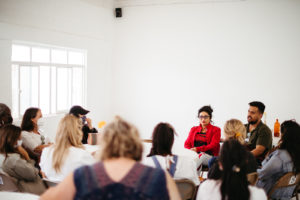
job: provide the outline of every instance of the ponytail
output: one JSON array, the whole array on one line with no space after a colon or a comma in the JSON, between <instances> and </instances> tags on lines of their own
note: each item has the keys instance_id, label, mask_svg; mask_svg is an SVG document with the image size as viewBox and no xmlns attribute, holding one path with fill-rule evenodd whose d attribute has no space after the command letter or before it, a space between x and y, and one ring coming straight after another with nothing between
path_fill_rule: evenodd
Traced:
<instances>
[{"instance_id":1,"label":"ponytail","mask_svg":"<svg viewBox=\"0 0 300 200\"><path fill-rule=\"evenodd\" d=\"M223 169L221 180L222 181L220 190L221 192L222 200L249 200L250 194L248 186L247 174L246 169L247 164L246 157L247 153L245 147L241 145L238 141L234 139L230 139L223 144L220 157L220 161Z\"/></svg>"}]
</instances>

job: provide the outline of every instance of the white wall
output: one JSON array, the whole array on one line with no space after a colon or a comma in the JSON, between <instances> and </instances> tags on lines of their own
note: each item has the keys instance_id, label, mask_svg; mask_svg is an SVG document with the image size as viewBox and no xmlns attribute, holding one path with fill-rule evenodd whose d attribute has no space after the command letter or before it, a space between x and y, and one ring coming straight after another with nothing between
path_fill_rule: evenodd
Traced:
<instances>
[{"instance_id":1,"label":"white wall","mask_svg":"<svg viewBox=\"0 0 300 200\"><path fill-rule=\"evenodd\" d=\"M123 17L116 19L116 32L113 56L112 105L113 114L120 114L134 123L140 130L143 138L150 138L154 126L161 121L171 122L179 134L178 140L184 142L191 127L198 124L196 117L197 111L201 106L209 104L214 108L213 119L215 124L223 128L225 121L231 118L237 118L246 122L249 101L258 100L266 104L267 124L272 128L276 117L281 121L294 118L300 121L300 95L299 91L300 81L300 1L288 0L249 0L245 1L221 3L207 3L180 5L148 6L127 7L123 8Z\"/></svg>"},{"instance_id":2,"label":"white wall","mask_svg":"<svg viewBox=\"0 0 300 200\"><path fill-rule=\"evenodd\" d=\"M89 0L53 0L49 1L31 0L0 0L0 67L1 71L0 88L1 93L0 102L5 103L11 107L11 66L10 62L11 50L11 40L18 40L61 46L83 49L86 49L88 53L87 66L87 97L86 108L91 110L90 116L94 121L95 127L98 121L107 120L111 119L110 102L111 57L112 53L113 15L112 3L106 0L99 1ZM62 115L47 118L47 122L43 128L54 139L57 125Z\"/></svg>"},{"instance_id":3,"label":"white wall","mask_svg":"<svg viewBox=\"0 0 300 200\"><path fill-rule=\"evenodd\" d=\"M277 116L280 121L292 118L300 119L300 108L297 104L300 100L298 75L300 70L300 1L290 0L249 0L237 2L180 4L173 5L124 7L122 18L113 18L112 0L54 0L50 1L32 0L0 0L0 67L1 71L0 88L0 101L11 106L10 49L12 40L20 40L69 47L87 49L88 53L87 86L87 108L91 110L90 116L97 122L103 120L109 121L113 115L119 114L138 126L143 138L150 138L154 126L162 120L173 124L179 135L179 140L184 141L191 126L198 124L196 117L197 111L202 105L211 104L215 110L214 117L215 124L221 127L227 119L234 117L246 122L248 103L253 100L261 100L267 105L267 124L272 126ZM53 116L45 129L54 137L57 123L61 116Z\"/></svg>"}]
</instances>

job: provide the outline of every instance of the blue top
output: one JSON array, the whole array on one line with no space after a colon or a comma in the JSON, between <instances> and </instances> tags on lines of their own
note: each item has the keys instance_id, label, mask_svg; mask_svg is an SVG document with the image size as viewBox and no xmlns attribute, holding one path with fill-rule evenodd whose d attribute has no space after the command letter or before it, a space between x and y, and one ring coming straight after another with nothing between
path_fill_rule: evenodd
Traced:
<instances>
[{"instance_id":1,"label":"blue top","mask_svg":"<svg viewBox=\"0 0 300 200\"><path fill-rule=\"evenodd\" d=\"M76 189L76 193L74 199L78 200L85 199L93 200L94 199L146 199L144 200L157 199L169 199L168 192L166 184L166 180L165 173L163 170L146 166L143 165L137 162L134 165L126 175L118 182L113 181L107 174L104 167L103 162L99 162L91 166L84 166L75 170L74 175L74 181Z\"/></svg>"},{"instance_id":2,"label":"blue top","mask_svg":"<svg viewBox=\"0 0 300 200\"><path fill-rule=\"evenodd\" d=\"M178 157L179 156L175 155L173 157L174 161L172 164L171 162L170 169L167 170L170 174L173 178L174 177L176 169L176 168ZM151 156L153 160L156 167L157 168L162 169L162 168L157 159L155 155L153 156Z\"/></svg>"},{"instance_id":3,"label":"blue top","mask_svg":"<svg viewBox=\"0 0 300 200\"><path fill-rule=\"evenodd\" d=\"M257 186L262 188L264 189L266 193L268 193L272 187L281 176L288 172L292 172L294 164L290 155L287 150L278 149L270 154L262 163L262 168L257 170L259 179L257 183ZM283 188L275 190L272 196L272 198L277 199L290 199L295 188L295 186L290 186L292 187Z\"/></svg>"}]
</instances>

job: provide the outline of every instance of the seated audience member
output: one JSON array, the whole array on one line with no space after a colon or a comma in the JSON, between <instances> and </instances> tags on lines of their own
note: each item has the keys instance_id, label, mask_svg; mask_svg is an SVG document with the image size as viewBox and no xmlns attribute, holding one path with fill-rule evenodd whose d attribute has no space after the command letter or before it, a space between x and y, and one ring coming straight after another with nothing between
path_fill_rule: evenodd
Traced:
<instances>
[{"instance_id":1,"label":"seated audience member","mask_svg":"<svg viewBox=\"0 0 300 200\"><path fill-rule=\"evenodd\" d=\"M70 109L69 114L72 114L77 117L81 119L82 121L83 126L82 127L83 136L82 141L83 144L87 144L88 142L88 134L91 133L98 133L97 129L95 128L93 128L91 119L86 117L86 114L90 113L88 112L90 111L86 110L80 106L74 106Z\"/></svg>"},{"instance_id":2,"label":"seated audience member","mask_svg":"<svg viewBox=\"0 0 300 200\"><path fill-rule=\"evenodd\" d=\"M264 124L261 120L262 117L265 109L265 105L261 102L254 101L249 103L249 107L247 119L248 120L248 124L244 125L246 126L247 138L247 146L248 148L253 154L256 158L259 165L261 164L261 162L265 157L267 153L271 150L272 146L272 133L268 126Z\"/></svg>"},{"instance_id":3,"label":"seated audience member","mask_svg":"<svg viewBox=\"0 0 300 200\"><path fill-rule=\"evenodd\" d=\"M9 107L6 105L2 103L0 103L0 128L1 128L7 124L11 124L13 121L13 119L11 115L11 111ZM0 155L0 173L3 173L2 166L2 164L5 158L5 155L1 154ZM1 134L0 137L1 139Z\"/></svg>"},{"instance_id":4,"label":"seated audience member","mask_svg":"<svg viewBox=\"0 0 300 200\"><path fill-rule=\"evenodd\" d=\"M214 156L218 156L220 148L220 144L221 131L219 127L211 125L212 114L213 110L210 106L204 106L198 110L198 117L200 120L200 125L198 126L192 127L186 140L184 146L185 148L190 149L198 153L199 153L199 160L198 165L208 165L208 160Z\"/></svg>"},{"instance_id":5,"label":"seated audience member","mask_svg":"<svg viewBox=\"0 0 300 200\"><path fill-rule=\"evenodd\" d=\"M294 121L290 120L282 123L281 126L281 139L279 143L279 148L268 155L268 156L262 163L262 168L258 170L258 178L257 186L262 188L268 193L272 187L281 176L288 172L293 172L298 175L300 171L300 161L299 157L300 153L300 127L298 123ZM295 186L284 188L275 190L271 198L278 199L290 199L295 188Z\"/></svg>"},{"instance_id":6,"label":"seated audience member","mask_svg":"<svg viewBox=\"0 0 300 200\"><path fill-rule=\"evenodd\" d=\"M201 184L200 183L197 172L197 166L195 161L191 158L183 156L173 155L172 152L172 147L174 142L174 138L175 130L170 124L166 123L159 123L155 128L152 135L152 147L148 157L144 159L143 164L154 167L161 168L170 172L171 176L175 179L189 179L193 181L197 185Z\"/></svg>"},{"instance_id":7,"label":"seated audience member","mask_svg":"<svg viewBox=\"0 0 300 200\"><path fill-rule=\"evenodd\" d=\"M1 164L4 172L17 180L17 184L20 191L25 192L40 194L45 191L45 187L39 175L38 169L34 167L34 161L30 159L26 151L19 151L17 147L21 146L22 142L21 137L21 130L19 127L12 125L4 125L0 130L0 154L5 157Z\"/></svg>"},{"instance_id":8,"label":"seated audience member","mask_svg":"<svg viewBox=\"0 0 300 200\"><path fill-rule=\"evenodd\" d=\"M21 125L22 133L22 137L23 145L26 149L36 153L40 155L43 149L44 148L50 145L50 141L49 138L42 134L40 130L39 129L39 121L42 117L41 109L37 108L33 108L33 107L27 109L24 114L23 117Z\"/></svg>"},{"instance_id":9,"label":"seated audience member","mask_svg":"<svg viewBox=\"0 0 300 200\"><path fill-rule=\"evenodd\" d=\"M11 117L11 112L10 108L6 105L2 103L0 103L0 128L8 124L12 124L13 120L12 115ZM0 154L0 171L1 173L5 173L2 169L2 164L5 158L5 156L4 154ZM26 151L23 147L18 145L17 148L18 151L23 153L23 155L28 155ZM0 137L1 139L1 134ZM29 160L29 157L28 158Z\"/></svg>"},{"instance_id":10,"label":"seated audience member","mask_svg":"<svg viewBox=\"0 0 300 200\"><path fill-rule=\"evenodd\" d=\"M243 146L244 144L246 135L246 131L245 127L241 121L236 119L232 119L227 121L226 122L224 126L225 141L226 141L230 139L235 139L241 143ZM255 158L251 152L247 151L246 154L246 163L247 161L246 169L246 173L249 173L256 172L257 168L257 163ZM209 168L208 178L213 179L220 179L222 171L221 172L218 166L218 160L215 156L216 159L214 163L210 169Z\"/></svg>"},{"instance_id":11,"label":"seated audience member","mask_svg":"<svg viewBox=\"0 0 300 200\"><path fill-rule=\"evenodd\" d=\"M246 161L247 152L246 148L242 145L236 139L230 139L225 141L222 147L220 155L218 164L220 169L222 173L221 179L217 180L208 179L201 184L200 185L197 195L197 200L206 199L210 199L219 200L223 199L234 200L266 200L267 198L265 193L262 189L249 185L247 178L247 159Z\"/></svg>"},{"instance_id":12,"label":"seated audience member","mask_svg":"<svg viewBox=\"0 0 300 200\"><path fill-rule=\"evenodd\" d=\"M139 162L142 157L142 144L137 129L133 126L119 117L116 117L115 120L106 126L100 140L100 146L101 150L100 157L101 161L91 166L85 166L77 169L72 173L61 183L57 186L48 190L46 193L41 196L41 199L58 199L109 199L181 199L174 181L168 173L160 169L145 166Z\"/></svg>"},{"instance_id":13,"label":"seated audience member","mask_svg":"<svg viewBox=\"0 0 300 200\"><path fill-rule=\"evenodd\" d=\"M80 120L76 117L68 114L60 121L56 135L55 144L51 145L50 147L44 148L41 157L40 166L43 173L49 180L54 181L61 181L69 174L78 167L95 163L95 159L89 152L85 150L83 145L81 141L82 137L81 124Z\"/></svg>"},{"instance_id":14,"label":"seated audience member","mask_svg":"<svg viewBox=\"0 0 300 200\"><path fill-rule=\"evenodd\" d=\"M6 105L2 103L0 103L0 128L6 124L12 124L13 120L12 115L11 117L11 112L10 108Z\"/></svg>"}]
</instances>

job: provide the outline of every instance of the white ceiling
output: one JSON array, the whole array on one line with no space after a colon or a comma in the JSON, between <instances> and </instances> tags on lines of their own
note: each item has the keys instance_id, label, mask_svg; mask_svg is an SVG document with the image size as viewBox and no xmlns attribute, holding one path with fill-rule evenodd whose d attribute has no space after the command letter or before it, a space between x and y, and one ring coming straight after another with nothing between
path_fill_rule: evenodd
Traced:
<instances>
[{"instance_id":1,"label":"white ceiling","mask_svg":"<svg viewBox=\"0 0 300 200\"><path fill-rule=\"evenodd\" d=\"M161 5L180 4L191 4L208 3L217 3L231 2L242 1L246 1L244 0L114 0L115 2L115 7L125 7L144 6Z\"/></svg>"}]
</instances>

